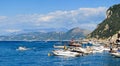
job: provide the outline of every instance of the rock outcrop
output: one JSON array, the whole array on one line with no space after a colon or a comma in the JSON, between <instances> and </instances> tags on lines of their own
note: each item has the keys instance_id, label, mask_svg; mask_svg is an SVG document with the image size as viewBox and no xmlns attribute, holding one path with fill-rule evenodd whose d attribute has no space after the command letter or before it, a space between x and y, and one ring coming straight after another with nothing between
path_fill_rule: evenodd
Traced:
<instances>
[{"instance_id":1,"label":"rock outcrop","mask_svg":"<svg viewBox=\"0 0 120 66\"><path fill-rule=\"evenodd\" d=\"M103 22L99 24L97 28L90 34L89 33L88 38L92 38L103 39L110 39L114 41L115 39L116 41L117 35L120 31L120 4L117 4L109 8L106 12L106 17L104 21L103 19Z\"/></svg>"}]
</instances>

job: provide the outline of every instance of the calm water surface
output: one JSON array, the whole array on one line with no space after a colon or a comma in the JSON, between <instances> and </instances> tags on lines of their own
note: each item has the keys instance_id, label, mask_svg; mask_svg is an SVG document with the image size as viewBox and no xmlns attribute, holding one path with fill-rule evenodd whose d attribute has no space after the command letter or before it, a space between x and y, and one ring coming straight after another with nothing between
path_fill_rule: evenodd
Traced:
<instances>
[{"instance_id":1,"label":"calm water surface","mask_svg":"<svg viewBox=\"0 0 120 66\"><path fill-rule=\"evenodd\" d=\"M57 41L43 42L45 41L31 42L17 41L10 41L4 42L6 41L1 41L0 44L0 66L120 66L120 58L117 58L113 57L106 52L101 53L91 54L85 56L75 57L70 57L53 56L48 56L48 52L49 54L53 49L54 51L53 45L58 43ZM24 46L31 49L24 51L20 51L16 50L16 49L21 46ZM69 42L65 42L62 44L66 44Z\"/></svg>"}]
</instances>

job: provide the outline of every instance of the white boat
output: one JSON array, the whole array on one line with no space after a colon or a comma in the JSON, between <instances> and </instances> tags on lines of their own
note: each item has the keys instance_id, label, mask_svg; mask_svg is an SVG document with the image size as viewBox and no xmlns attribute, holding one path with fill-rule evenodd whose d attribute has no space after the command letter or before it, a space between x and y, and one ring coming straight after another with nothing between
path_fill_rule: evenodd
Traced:
<instances>
[{"instance_id":1,"label":"white boat","mask_svg":"<svg viewBox=\"0 0 120 66\"><path fill-rule=\"evenodd\" d=\"M100 46L96 48L98 48L98 49L106 51L110 51L110 48L108 47Z\"/></svg>"},{"instance_id":2,"label":"white boat","mask_svg":"<svg viewBox=\"0 0 120 66\"><path fill-rule=\"evenodd\" d=\"M65 46L61 46L53 45L54 48L65 48Z\"/></svg>"},{"instance_id":3,"label":"white boat","mask_svg":"<svg viewBox=\"0 0 120 66\"><path fill-rule=\"evenodd\" d=\"M110 51L110 48L104 48L104 51Z\"/></svg>"},{"instance_id":4,"label":"white boat","mask_svg":"<svg viewBox=\"0 0 120 66\"><path fill-rule=\"evenodd\" d=\"M20 48L19 46L17 50L24 51L30 49L25 47L20 46Z\"/></svg>"},{"instance_id":5,"label":"white boat","mask_svg":"<svg viewBox=\"0 0 120 66\"><path fill-rule=\"evenodd\" d=\"M64 56L73 57L80 56L80 53L74 52L67 50L56 50L52 51L54 55L59 56Z\"/></svg>"},{"instance_id":6,"label":"white boat","mask_svg":"<svg viewBox=\"0 0 120 66\"><path fill-rule=\"evenodd\" d=\"M104 50L102 46L97 47L95 46L92 47L93 51L91 52L96 53L102 53Z\"/></svg>"},{"instance_id":7,"label":"white boat","mask_svg":"<svg viewBox=\"0 0 120 66\"><path fill-rule=\"evenodd\" d=\"M109 53L112 55L116 57L120 57L120 52L115 52L117 53Z\"/></svg>"},{"instance_id":8,"label":"white boat","mask_svg":"<svg viewBox=\"0 0 120 66\"><path fill-rule=\"evenodd\" d=\"M102 53L104 51L102 50L94 50L91 52L96 53Z\"/></svg>"},{"instance_id":9,"label":"white boat","mask_svg":"<svg viewBox=\"0 0 120 66\"><path fill-rule=\"evenodd\" d=\"M82 52L85 54L90 54L91 52L91 50L87 48L83 48L79 47L78 49L75 49Z\"/></svg>"},{"instance_id":10,"label":"white boat","mask_svg":"<svg viewBox=\"0 0 120 66\"><path fill-rule=\"evenodd\" d=\"M81 53L88 54L92 53L92 49L88 48L76 47L70 47L72 48L68 48L68 50L77 52Z\"/></svg>"}]
</instances>

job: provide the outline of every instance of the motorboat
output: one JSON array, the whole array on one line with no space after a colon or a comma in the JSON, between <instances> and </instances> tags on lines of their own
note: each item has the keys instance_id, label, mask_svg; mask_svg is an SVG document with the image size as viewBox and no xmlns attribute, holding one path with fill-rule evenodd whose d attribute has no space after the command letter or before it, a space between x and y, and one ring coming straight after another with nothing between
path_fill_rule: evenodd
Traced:
<instances>
[{"instance_id":1,"label":"motorboat","mask_svg":"<svg viewBox=\"0 0 120 66\"><path fill-rule=\"evenodd\" d=\"M20 46L20 48L19 46L17 50L24 51L30 49L25 47Z\"/></svg>"},{"instance_id":2,"label":"motorboat","mask_svg":"<svg viewBox=\"0 0 120 66\"><path fill-rule=\"evenodd\" d=\"M80 47L82 46L78 43L75 43L77 42L72 39L70 42L69 46Z\"/></svg>"},{"instance_id":3,"label":"motorboat","mask_svg":"<svg viewBox=\"0 0 120 66\"><path fill-rule=\"evenodd\" d=\"M78 48L80 47L69 47L67 50L80 53L84 53Z\"/></svg>"},{"instance_id":4,"label":"motorboat","mask_svg":"<svg viewBox=\"0 0 120 66\"><path fill-rule=\"evenodd\" d=\"M104 48L104 51L110 51L110 48Z\"/></svg>"},{"instance_id":5,"label":"motorboat","mask_svg":"<svg viewBox=\"0 0 120 66\"><path fill-rule=\"evenodd\" d=\"M52 51L54 55L59 56L64 56L73 57L80 56L80 53L74 52L67 50L54 50Z\"/></svg>"},{"instance_id":6,"label":"motorboat","mask_svg":"<svg viewBox=\"0 0 120 66\"><path fill-rule=\"evenodd\" d=\"M102 53L104 50L102 46L97 47L95 46L92 47L93 51L91 52L96 53Z\"/></svg>"},{"instance_id":7,"label":"motorboat","mask_svg":"<svg viewBox=\"0 0 120 66\"><path fill-rule=\"evenodd\" d=\"M80 47L71 47L73 48L68 48L68 50L80 53L89 54L91 53L91 50L89 49L84 48Z\"/></svg>"},{"instance_id":8,"label":"motorboat","mask_svg":"<svg viewBox=\"0 0 120 66\"><path fill-rule=\"evenodd\" d=\"M88 50L84 48L80 48L80 51L85 54L90 54L91 52L92 51L88 51Z\"/></svg>"},{"instance_id":9,"label":"motorboat","mask_svg":"<svg viewBox=\"0 0 120 66\"><path fill-rule=\"evenodd\" d=\"M65 48L65 46L61 46L53 45L54 48L63 48L61 49Z\"/></svg>"},{"instance_id":10,"label":"motorboat","mask_svg":"<svg viewBox=\"0 0 120 66\"><path fill-rule=\"evenodd\" d=\"M112 49L110 52L111 55L116 57L120 57L120 47L118 48L116 49L118 50Z\"/></svg>"},{"instance_id":11,"label":"motorboat","mask_svg":"<svg viewBox=\"0 0 120 66\"><path fill-rule=\"evenodd\" d=\"M82 46L79 44L71 44L68 46L80 47Z\"/></svg>"},{"instance_id":12,"label":"motorboat","mask_svg":"<svg viewBox=\"0 0 120 66\"><path fill-rule=\"evenodd\" d=\"M112 55L116 57L120 57L120 52L117 52L113 53L109 53Z\"/></svg>"}]
</instances>

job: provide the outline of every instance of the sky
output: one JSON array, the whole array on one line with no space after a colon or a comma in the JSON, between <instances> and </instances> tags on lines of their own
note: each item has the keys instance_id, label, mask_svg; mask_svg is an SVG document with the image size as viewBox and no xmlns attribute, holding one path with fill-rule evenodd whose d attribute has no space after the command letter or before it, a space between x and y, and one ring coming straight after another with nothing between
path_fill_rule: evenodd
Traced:
<instances>
[{"instance_id":1,"label":"sky","mask_svg":"<svg viewBox=\"0 0 120 66\"><path fill-rule=\"evenodd\" d=\"M46 29L51 28L51 30L54 29L68 29L68 30L75 27L79 27L83 29L94 30L98 24L102 22L106 17L106 11L109 7L113 5L118 4L120 3L120 0L0 0L0 35L4 35L12 33L20 32L24 32L27 28L29 30L33 30Z\"/></svg>"}]
</instances>

